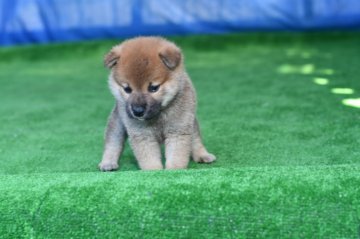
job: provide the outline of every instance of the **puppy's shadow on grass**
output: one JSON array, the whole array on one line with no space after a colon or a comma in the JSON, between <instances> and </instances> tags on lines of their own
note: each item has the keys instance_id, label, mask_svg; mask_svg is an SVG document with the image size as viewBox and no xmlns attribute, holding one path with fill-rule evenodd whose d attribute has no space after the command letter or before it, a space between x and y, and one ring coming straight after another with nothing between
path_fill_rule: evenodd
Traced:
<instances>
[{"instance_id":1,"label":"puppy's shadow on grass","mask_svg":"<svg viewBox=\"0 0 360 239\"><path fill-rule=\"evenodd\" d=\"M127 171L140 171L140 169L138 165L135 157L128 143L126 143L125 146L123 154L121 155L119 163L120 167L118 171L116 172ZM188 169L196 169L201 168L204 166L211 167L212 164L200 164L195 162L190 158ZM162 157L162 163L165 167L166 158L165 157L165 150L164 146L161 147Z\"/></svg>"}]
</instances>

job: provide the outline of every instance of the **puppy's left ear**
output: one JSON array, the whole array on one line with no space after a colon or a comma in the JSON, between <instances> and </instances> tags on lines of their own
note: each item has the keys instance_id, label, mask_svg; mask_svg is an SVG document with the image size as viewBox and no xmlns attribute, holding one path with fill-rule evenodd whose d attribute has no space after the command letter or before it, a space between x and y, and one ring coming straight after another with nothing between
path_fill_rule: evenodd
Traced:
<instances>
[{"instance_id":1,"label":"puppy's left ear","mask_svg":"<svg viewBox=\"0 0 360 239\"><path fill-rule=\"evenodd\" d=\"M104 66L110 69L117 64L120 58L120 54L121 46L116 46L112 48L110 52L105 55L104 60Z\"/></svg>"},{"instance_id":2,"label":"puppy's left ear","mask_svg":"<svg viewBox=\"0 0 360 239\"><path fill-rule=\"evenodd\" d=\"M168 69L172 70L176 69L179 64L180 64L182 57L182 55L180 49L173 44L169 44L169 45L165 47L159 52L159 56L162 61Z\"/></svg>"}]
</instances>

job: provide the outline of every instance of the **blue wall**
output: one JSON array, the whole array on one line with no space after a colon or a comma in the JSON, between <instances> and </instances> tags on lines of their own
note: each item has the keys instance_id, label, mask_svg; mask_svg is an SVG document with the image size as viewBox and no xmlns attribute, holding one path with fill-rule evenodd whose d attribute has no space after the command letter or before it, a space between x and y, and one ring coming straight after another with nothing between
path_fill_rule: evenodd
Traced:
<instances>
[{"instance_id":1,"label":"blue wall","mask_svg":"<svg viewBox=\"0 0 360 239\"><path fill-rule=\"evenodd\" d=\"M341 28L360 29L360 0L0 0L0 45L9 45L29 43L40 43L60 41L69 41L93 39L136 36L137 35L158 35L200 33L219 33L235 31L256 30L303 30L335 28Z\"/></svg>"}]
</instances>

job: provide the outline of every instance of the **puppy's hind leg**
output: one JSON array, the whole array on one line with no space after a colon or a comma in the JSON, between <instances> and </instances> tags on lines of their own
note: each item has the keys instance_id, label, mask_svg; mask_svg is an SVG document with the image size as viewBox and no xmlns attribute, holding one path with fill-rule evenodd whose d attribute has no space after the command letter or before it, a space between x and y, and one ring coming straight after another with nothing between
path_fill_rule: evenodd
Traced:
<instances>
[{"instance_id":1,"label":"puppy's hind leg","mask_svg":"<svg viewBox=\"0 0 360 239\"><path fill-rule=\"evenodd\" d=\"M202 142L200 130L199 125L197 119L195 119L194 126L194 131L192 137L192 157L195 162L200 163L210 163L216 160L216 157L212 154L208 152Z\"/></svg>"},{"instance_id":2,"label":"puppy's hind leg","mask_svg":"<svg viewBox=\"0 0 360 239\"><path fill-rule=\"evenodd\" d=\"M102 171L110 171L118 169L118 161L121 154L123 150L125 140L127 136L125 128L119 116L118 110L116 105L111 113L109 118L105 135L105 142L104 151L103 155L102 160L99 165L99 169Z\"/></svg>"}]
</instances>

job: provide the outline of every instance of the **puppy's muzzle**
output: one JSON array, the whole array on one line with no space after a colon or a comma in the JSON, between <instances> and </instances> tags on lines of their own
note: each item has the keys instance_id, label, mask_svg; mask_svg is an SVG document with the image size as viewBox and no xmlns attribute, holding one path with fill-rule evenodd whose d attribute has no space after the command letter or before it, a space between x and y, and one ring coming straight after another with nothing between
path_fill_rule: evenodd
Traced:
<instances>
[{"instance_id":1,"label":"puppy's muzzle","mask_svg":"<svg viewBox=\"0 0 360 239\"><path fill-rule=\"evenodd\" d=\"M145 113L146 109L146 106L140 105L131 105L131 109L134 116L137 117L143 117Z\"/></svg>"},{"instance_id":2,"label":"puppy's muzzle","mask_svg":"<svg viewBox=\"0 0 360 239\"><path fill-rule=\"evenodd\" d=\"M149 104L147 103L143 103L131 102L133 103L128 102L126 106L126 111L129 117L133 119L141 120L141 121L145 120L149 120L159 115L161 110L161 103L157 102L153 102Z\"/></svg>"}]
</instances>

